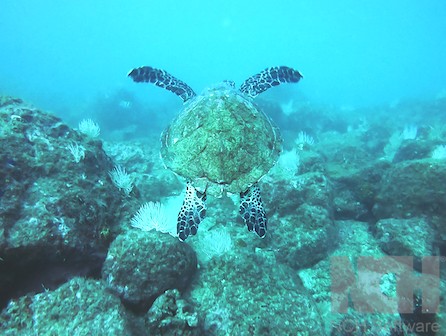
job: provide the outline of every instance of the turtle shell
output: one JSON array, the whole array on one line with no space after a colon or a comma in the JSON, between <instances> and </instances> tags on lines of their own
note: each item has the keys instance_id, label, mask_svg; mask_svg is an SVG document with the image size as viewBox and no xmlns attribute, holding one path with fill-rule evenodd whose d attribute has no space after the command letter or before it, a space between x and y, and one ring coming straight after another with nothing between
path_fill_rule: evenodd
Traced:
<instances>
[{"instance_id":1,"label":"turtle shell","mask_svg":"<svg viewBox=\"0 0 446 336\"><path fill-rule=\"evenodd\" d=\"M220 196L223 192L238 193L244 191L266 174L275 163L280 155L282 140L278 129L266 115L247 97L237 90L227 85L207 89L203 94L197 96L187 103L184 108L163 133L161 137L161 156L167 168L191 181L198 190L206 190L209 195Z\"/></svg>"}]
</instances>

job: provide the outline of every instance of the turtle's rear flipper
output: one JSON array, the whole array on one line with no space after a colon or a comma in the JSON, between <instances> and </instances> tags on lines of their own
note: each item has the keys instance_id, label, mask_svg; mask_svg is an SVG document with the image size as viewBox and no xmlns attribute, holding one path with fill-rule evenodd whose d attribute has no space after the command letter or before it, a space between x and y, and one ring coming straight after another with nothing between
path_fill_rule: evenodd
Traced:
<instances>
[{"instance_id":1,"label":"turtle's rear flipper","mask_svg":"<svg viewBox=\"0 0 446 336\"><path fill-rule=\"evenodd\" d=\"M188 182L187 185L185 198L182 206L178 216L177 229L178 238L183 241L190 235L195 235L197 232L199 224L205 217L206 209L205 203L206 197L206 192L201 193L194 188L190 182Z\"/></svg>"},{"instance_id":2,"label":"turtle's rear flipper","mask_svg":"<svg viewBox=\"0 0 446 336\"><path fill-rule=\"evenodd\" d=\"M266 234L267 228L267 220L265 212L262 201L260 195L260 190L257 185L254 185L246 191L240 194L241 199L240 202L240 213L243 219L247 226L249 231L253 231L254 230L259 237L264 238Z\"/></svg>"},{"instance_id":3,"label":"turtle's rear flipper","mask_svg":"<svg viewBox=\"0 0 446 336\"><path fill-rule=\"evenodd\" d=\"M240 88L240 91L253 98L272 87L278 85L282 83L296 83L303 77L298 71L286 66L280 66L278 67L272 67L268 68L253 76L252 76L243 82Z\"/></svg>"},{"instance_id":4,"label":"turtle's rear flipper","mask_svg":"<svg viewBox=\"0 0 446 336\"><path fill-rule=\"evenodd\" d=\"M184 102L195 96L195 92L187 84L171 75L165 71L160 69L153 68L148 66L144 66L137 68L133 69L127 74L136 82L147 82L155 84L155 85L166 89L174 93L180 97Z\"/></svg>"}]
</instances>

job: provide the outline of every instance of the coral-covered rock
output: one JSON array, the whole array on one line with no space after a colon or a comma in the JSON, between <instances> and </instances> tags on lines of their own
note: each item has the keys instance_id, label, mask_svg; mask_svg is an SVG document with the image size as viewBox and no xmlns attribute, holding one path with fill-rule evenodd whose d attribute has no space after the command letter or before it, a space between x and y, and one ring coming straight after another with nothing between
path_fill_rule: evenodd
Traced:
<instances>
[{"instance_id":1,"label":"coral-covered rock","mask_svg":"<svg viewBox=\"0 0 446 336\"><path fill-rule=\"evenodd\" d=\"M139 310L146 310L157 296L169 289L175 289L183 290L188 286L197 266L196 254L190 246L169 235L155 231L145 232L134 228L118 236L111 245L102 270L103 277L108 287L130 306Z\"/></svg>"},{"instance_id":2,"label":"coral-covered rock","mask_svg":"<svg viewBox=\"0 0 446 336\"><path fill-rule=\"evenodd\" d=\"M446 161L442 160L425 159L423 160L405 161L395 164L386 173L381 181L380 189L377 195L375 204L373 208L373 212L377 218L407 218L426 215L432 216L437 215L442 217L446 216L446 190L444 187L446 184Z\"/></svg>"},{"instance_id":3,"label":"coral-covered rock","mask_svg":"<svg viewBox=\"0 0 446 336\"><path fill-rule=\"evenodd\" d=\"M3 221L0 217L0 250L4 250L6 246L6 239L3 225L2 223Z\"/></svg>"},{"instance_id":4,"label":"coral-covered rock","mask_svg":"<svg viewBox=\"0 0 446 336\"><path fill-rule=\"evenodd\" d=\"M193 306L180 297L179 291L175 289L171 290L168 290L156 299L151 307L145 316L145 320L148 332L151 335L160 334L168 336L181 335L187 336L202 335L203 333L199 325L198 315Z\"/></svg>"},{"instance_id":5,"label":"coral-covered rock","mask_svg":"<svg viewBox=\"0 0 446 336\"><path fill-rule=\"evenodd\" d=\"M430 141L418 140L404 140L396 152L393 158L392 163L396 163L408 160L412 160L421 159L428 157L431 151Z\"/></svg>"},{"instance_id":6,"label":"coral-covered rock","mask_svg":"<svg viewBox=\"0 0 446 336\"><path fill-rule=\"evenodd\" d=\"M355 193L351 190L344 188L337 188L334 198L335 219L340 220L353 219L357 220L369 218L369 212L365 205L359 201L356 197Z\"/></svg>"},{"instance_id":7,"label":"coral-covered rock","mask_svg":"<svg viewBox=\"0 0 446 336\"><path fill-rule=\"evenodd\" d=\"M295 272L285 265L276 263L273 253L259 249L250 253L249 262L244 258L237 256L218 260L213 259L201 275L199 283L192 289L191 299L196 305L197 312L203 317L203 335L324 335L322 321L314 303L300 282Z\"/></svg>"},{"instance_id":8,"label":"coral-covered rock","mask_svg":"<svg viewBox=\"0 0 446 336\"><path fill-rule=\"evenodd\" d=\"M276 251L277 260L285 263L294 268L309 267L326 256L331 248L335 247L337 240L337 235L332 216L333 210L332 191L330 182L321 172L300 175L289 180L272 180L269 185L265 184L263 188L275 202L276 206L271 211L270 220L271 236L270 247Z\"/></svg>"},{"instance_id":9,"label":"coral-covered rock","mask_svg":"<svg viewBox=\"0 0 446 336\"><path fill-rule=\"evenodd\" d=\"M131 141L127 142L105 142L104 147L106 152L115 162L128 168L129 172L132 176L136 187L135 191L144 201L158 201L163 197L175 195L181 192L184 188L184 182L175 174L164 166L159 153L160 147L159 135L156 133L156 137L152 137L146 142Z\"/></svg>"},{"instance_id":10,"label":"coral-covered rock","mask_svg":"<svg viewBox=\"0 0 446 336\"><path fill-rule=\"evenodd\" d=\"M27 105L19 99L3 97L0 100L0 137L2 144L0 155L0 254L0 306L4 305L7 300L28 290L42 290L42 285L52 288L72 277L72 273L85 275L101 264L106 247L118 225L120 216L121 197L109 179L108 172L114 165L102 149L102 143L72 129L65 124L58 118ZM53 264L55 269L51 270Z\"/></svg>"},{"instance_id":11,"label":"coral-covered rock","mask_svg":"<svg viewBox=\"0 0 446 336\"><path fill-rule=\"evenodd\" d=\"M75 278L54 291L48 291L32 296L24 296L17 300L11 301L0 315L0 334L7 336L26 335L103 335L105 330L107 335L130 335L131 331L127 325L127 316L118 298L109 293L101 282L92 280L85 280L81 278Z\"/></svg>"},{"instance_id":12,"label":"coral-covered rock","mask_svg":"<svg viewBox=\"0 0 446 336\"><path fill-rule=\"evenodd\" d=\"M332 188L329 181L325 175L316 171L315 173L309 173L296 176L291 176L287 179L281 178L277 178L277 176L268 176L261 182L260 186L263 194L268 195L268 199L275 205L270 210L271 214L276 213L280 216L293 214L300 205L307 203L312 205L321 206L329 209L332 204Z\"/></svg>"},{"instance_id":13,"label":"coral-covered rock","mask_svg":"<svg viewBox=\"0 0 446 336\"><path fill-rule=\"evenodd\" d=\"M384 174L389 169L390 165L387 161L377 161L360 169L351 171L347 170L340 172L332 177L333 182L335 210L335 215L336 219L344 219L369 220L372 216L371 211L380 186L380 182Z\"/></svg>"},{"instance_id":14,"label":"coral-covered rock","mask_svg":"<svg viewBox=\"0 0 446 336\"><path fill-rule=\"evenodd\" d=\"M323 207L304 204L297 208L295 214L281 218L281 225L275 228L274 236L272 239L272 245L276 252L277 260L282 262L296 269L308 267L325 258L330 250L336 246L337 240L337 233L331 217L328 211Z\"/></svg>"},{"instance_id":15,"label":"coral-covered rock","mask_svg":"<svg viewBox=\"0 0 446 336\"><path fill-rule=\"evenodd\" d=\"M300 161L298 169L300 174L315 172L320 172L322 173L326 171L326 159L322 155L317 152L310 150L298 150Z\"/></svg>"},{"instance_id":16,"label":"coral-covered rock","mask_svg":"<svg viewBox=\"0 0 446 336\"><path fill-rule=\"evenodd\" d=\"M404 219L396 219L392 218L379 220L376 224L376 231L379 244L383 251L390 255L397 256L415 256L417 257L430 256L435 254L434 243L435 245L435 234L434 230L424 218L416 218Z\"/></svg>"}]
</instances>

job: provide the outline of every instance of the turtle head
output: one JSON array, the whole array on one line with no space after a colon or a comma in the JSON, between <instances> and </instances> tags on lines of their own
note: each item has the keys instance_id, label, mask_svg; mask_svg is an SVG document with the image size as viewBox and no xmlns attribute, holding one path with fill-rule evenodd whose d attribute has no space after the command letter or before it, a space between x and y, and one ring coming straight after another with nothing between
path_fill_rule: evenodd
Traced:
<instances>
[{"instance_id":1,"label":"turtle head","mask_svg":"<svg viewBox=\"0 0 446 336\"><path fill-rule=\"evenodd\" d=\"M231 92L238 91L235 87L235 81L225 80L224 81L216 83L208 87L203 90L202 95L213 95L217 94L218 95L222 95L220 94L226 95Z\"/></svg>"},{"instance_id":2,"label":"turtle head","mask_svg":"<svg viewBox=\"0 0 446 336\"><path fill-rule=\"evenodd\" d=\"M235 90L235 82L230 80L224 80L221 82L219 82L212 85L207 88L206 90L212 91L216 91Z\"/></svg>"}]
</instances>

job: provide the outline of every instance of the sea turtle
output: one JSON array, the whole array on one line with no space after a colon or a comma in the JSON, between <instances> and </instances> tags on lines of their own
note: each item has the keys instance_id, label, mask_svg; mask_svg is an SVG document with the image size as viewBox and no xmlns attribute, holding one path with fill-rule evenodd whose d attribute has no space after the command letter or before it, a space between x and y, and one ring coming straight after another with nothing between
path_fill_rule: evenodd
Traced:
<instances>
[{"instance_id":1,"label":"sea turtle","mask_svg":"<svg viewBox=\"0 0 446 336\"><path fill-rule=\"evenodd\" d=\"M282 66L268 68L244 81L238 90L233 81L226 81L205 90L202 94L198 95L184 82L176 78L165 71L147 66L143 66L130 71L128 75L136 82L149 82L173 92L182 99L185 104L183 109L179 114L161 135L161 156L167 168L186 178L187 182L185 199L178 216L177 229L178 238L183 241L190 235L195 235L199 224L204 218L206 210L206 194L219 196L226 192L240 194L240 213L249 230L254 232L260 237L265 237L267 229L267 220L257 183L260 178L270 170L280 155L282 142L278 128L272 122L253 102L253 98L272 87L285 82L298 82L302 77L299 72L289 67Z\"/></svg>"}]
</instances>

